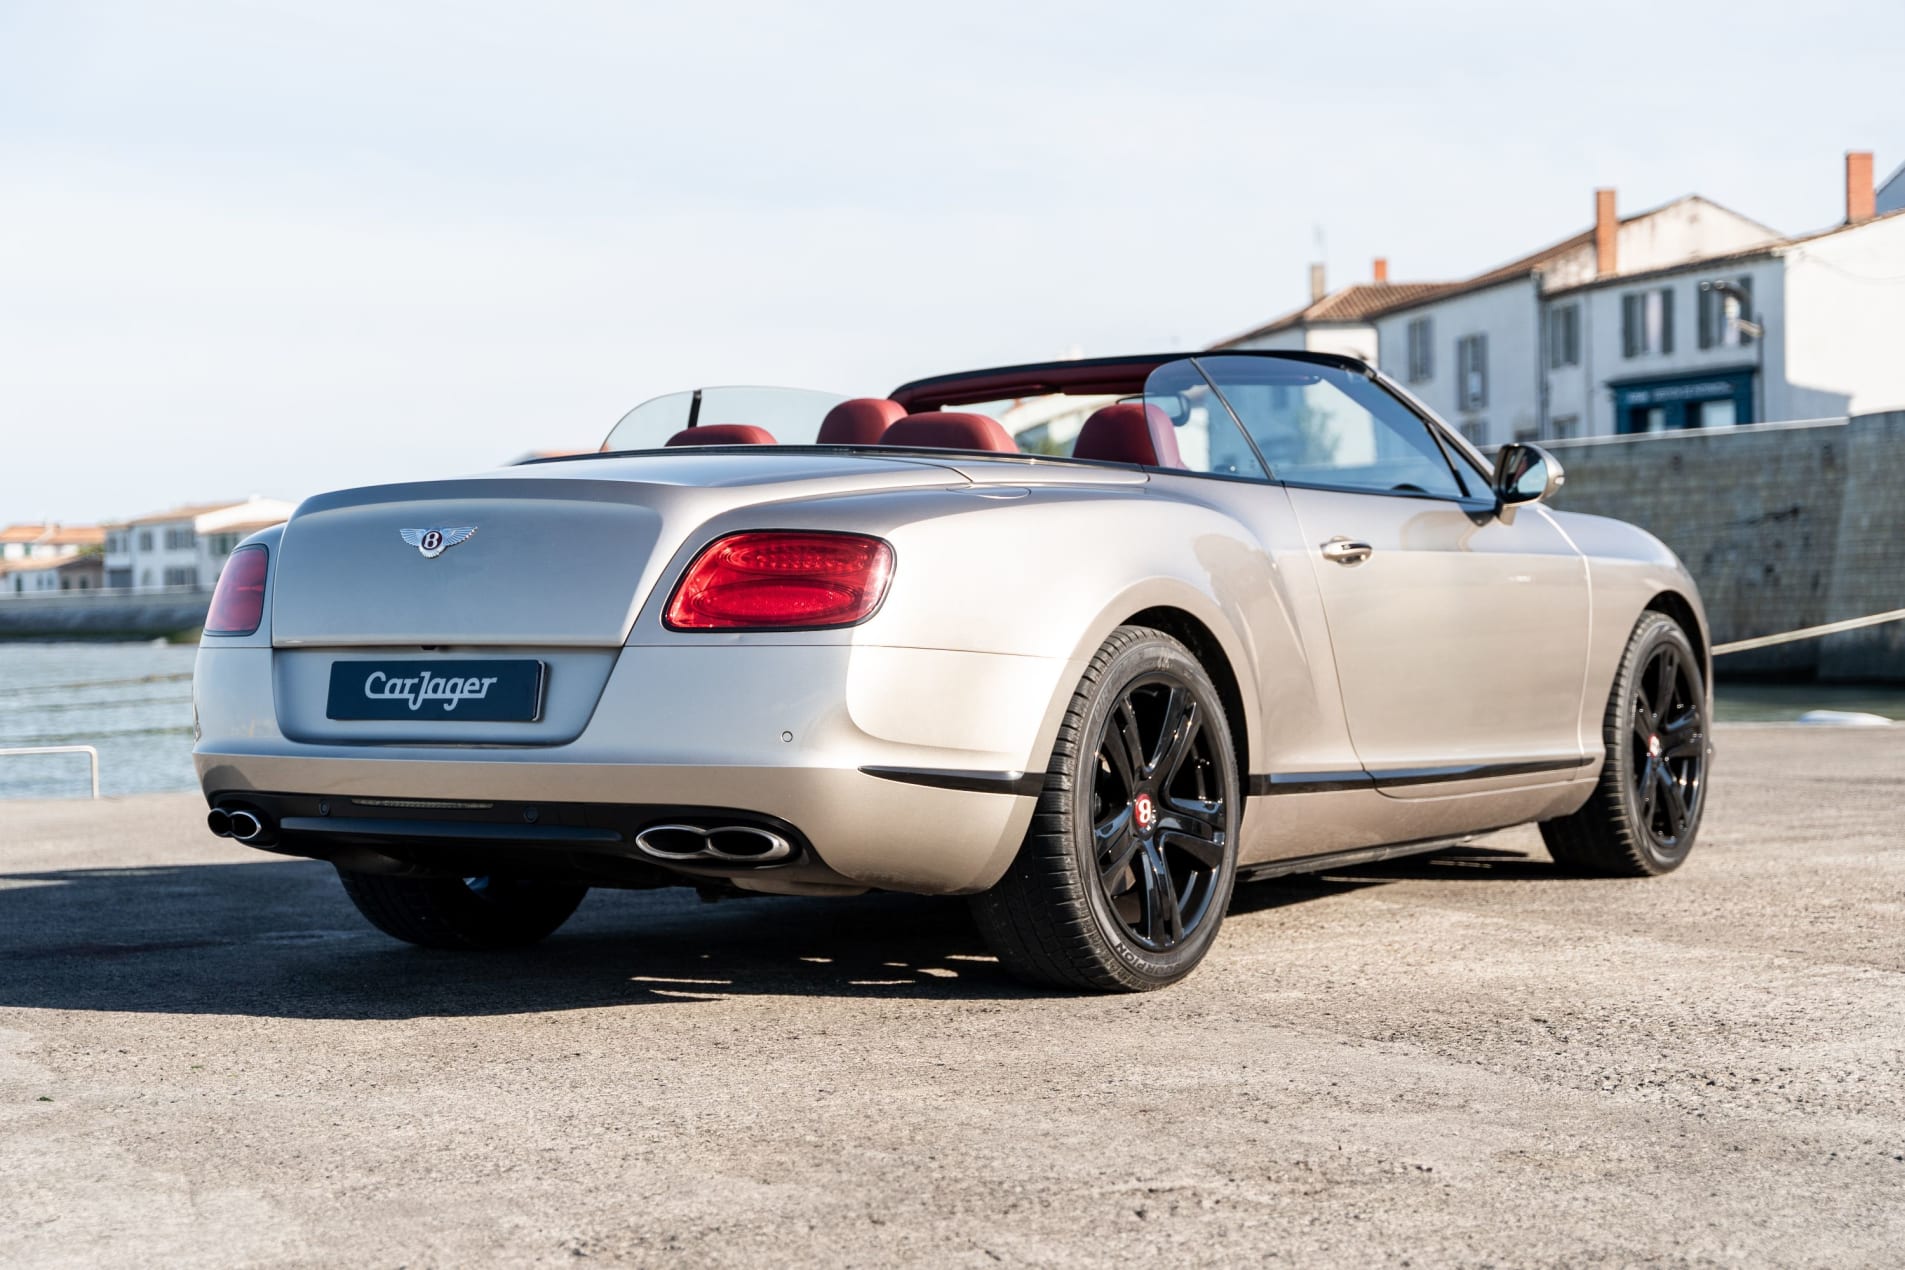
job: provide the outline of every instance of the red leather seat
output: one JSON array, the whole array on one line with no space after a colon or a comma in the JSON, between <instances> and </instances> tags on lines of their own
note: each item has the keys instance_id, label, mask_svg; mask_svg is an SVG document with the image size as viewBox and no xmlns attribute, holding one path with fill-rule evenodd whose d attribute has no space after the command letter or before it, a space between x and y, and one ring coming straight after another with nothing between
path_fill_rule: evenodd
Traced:
<instances>
[{"instance_id":1,"label":"red leather seat","mask_svg":"<svg viewBox=\"0 0 1905 1270\"><path fill-rule=\"evenodd\" d=\"M1013 453L1019 452L1013 438L996 420L984 415L956 412L926 412L904 416L889 426L882 439L883 445L924 448Z\"/></svg>"},{"instance_id":2,"label":"red leather seat","mask_svg":"<svg viewBox=\"0 0 1905 1270\"><path fill-rule=\"evenodd\" d=\"M823 419L816 440L817 445L879 445L889 426L906 414L905 408L890 399L876 398L858 398L842 402L833 407Z\"/></svg>"},{"instance_id":3,"label":"red leather seat","mask_svg":"<svg viewBox=\"0 0 1905 1270\"><path fill-rule=\"evenodd\" d=\"M1121 403L1101 408L1087 419L1073 447L1072 457L1169 468L1183 468L1174 426L1167 415L1156 406L1133 403Z\"/></svg>"},{"instance_id":4,"label":"red leather seat","mask_svg":"<svg viewBox=\"0 0 1905 1270\"><path fill-rule=\"evenodd\" d=\"M751 425L731 424L716 424L693 427L678 432L665 441L665 447L752 445L776 445L776 438L766 429Z\"/></svg>"}]
</instances>

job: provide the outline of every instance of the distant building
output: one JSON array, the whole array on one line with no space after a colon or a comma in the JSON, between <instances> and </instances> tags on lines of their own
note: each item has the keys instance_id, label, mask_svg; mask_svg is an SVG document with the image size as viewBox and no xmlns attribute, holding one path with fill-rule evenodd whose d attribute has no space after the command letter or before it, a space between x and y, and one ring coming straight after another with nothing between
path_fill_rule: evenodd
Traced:
<instances>
[{"instance_id":1,"label":"distant building","mask_svg":"<svg viewBox=\"0 0 1905 1270\"><path fill-rule=\"evenodd\" d=\"M1777 239L1776 231L1697 196L1687 196L1659 208L1624 218L1617 216L1613 190L1596 194L1596 221L1590 228L1508 263L1386 309L1374 318L1381 368L1478 444L1586 434L1585 406L1552 411L1545 408L1550 374L1581 364L1581 330L1560 325L1579 314L1551 317L1544 296L1552 289L1690 262Z\"/></svg>"},{"instance_id":2,"label":"distant building","mask_svg":"<svg viewBox=\"0 0 1905 1270\"><path fill-rule=\"evenodd\" d=\"M0 560L0 595L36 594L78 590L97 590L103 585L104 562L97 552L85 554L50 555Z\"/></svg>"},{"instance_id":3,"label":"distant building","mask_svg":"<svg viewBox=\"0 0 1905 1270\"><path fill-rule=\"evenodd\" d=\"M1404 304L1425 299L1448 289L1450 283L1390 283L1387 261L1379 256L1372 265L1372 280L1330 292L1326 289L1323 265L1312 265L1310 274L1311 302L1306 306L1212 346L1217 350L1299 350L1334 353L1357 357L1374 365L1378 357L1378 339L1374 316Z\"/></svg>"},{"instance_id":4,"label":"distant building","mask_svg":"<svg viewBox=\"0 0 1905 1270\"><path fill-rule=\"evenodd\" d=\"M1392 284L1380 259L1372 281L1327 293L1313 270L1311 304L1213 348L1296 348L1352 354L1372 361L1480 445L1837 415L1905 406L1905 360L1896 355L1897 333L1905 327L1905 173L1904 167L1875 192L1869 152L1845 156L1845 222L1821 233L1790 237L1696 195L1636 215L1618 217L1613 190L1597 191L1594 225L1570 237L1469 278L1452 282Z\"/></svg>"},{"instance_id":5,"label":"distant building","mask_svg":"<svg viewBox=\"0 0 1905 1270\"><path fill-rule=\"evenodd\" d=\"M182 507L105 525L104 572L107 587L142 590L213 585L231 552L243 538L256 531L286 521L294 509L293 503L255 497L245 500Z\"/></svg>"},{"instance_id":6,"label":"distant building","mask_svg":"<svg viewBox=\"0 0 1905 1270\"><path fill-rule=\"evenodd\" d=\"M101 527L39 523L10 525L0 530L0 562L30 559L44 559L76 555L88 550L97 551L103 546L105 534Z\"/></svg>"}]
</instances>

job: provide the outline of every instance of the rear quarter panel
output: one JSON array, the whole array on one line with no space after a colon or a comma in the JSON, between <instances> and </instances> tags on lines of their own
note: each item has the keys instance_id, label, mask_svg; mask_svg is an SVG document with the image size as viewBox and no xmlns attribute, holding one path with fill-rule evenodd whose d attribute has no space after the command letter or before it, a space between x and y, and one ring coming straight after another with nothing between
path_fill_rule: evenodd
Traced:
<instances>
[{"instance_id":1,"label":"rear quarter panel","mask_svg":"<svg viewBox=\"0 0 1905 1270\"><path fill-rule=\"evenodd\" d=\"M670 633L659 620L667 596L698 545L730 531L764 527L842 529L879 535L894 545L895 567L890 592L877 615L848 634L854 644L870 649L945 649L1024 660L1023 672L990 681L1012 684L1013 703L972 700L963 683L911 684L898 698L850 700L858 724L878 734L916 744L968 744L988 713L1013 718L1036 696L1039 716L1035 740L1023 758L1028 771L1045 766L1065 709L1087 662L1111 632L1138 612L1175 608L1202 626L1220 650L1239 689L1239 718L1233 721L1252 772L1277 769L1271 747L1301 752L1317 736L1342 737L1333 673L1312 674L1312 652L1302 634L1304 606L1314 607L1313 580L1290 575L1252 530L1213 502L1233 490L1212 487L1213 503L1151 481L1098 486L1070 482L1060 485L988 485L816 499L738 510L704 525L665 572L629 643L840 640L838 631L764 637ZM1260 707L1264 699L1278 701L1279 724L1270 737ZM1277 488L1254 483L1245 494L1280 499ZM1283 767L1314 767L1308 756L1295 756Z\"/></svg>"}]
</instances>

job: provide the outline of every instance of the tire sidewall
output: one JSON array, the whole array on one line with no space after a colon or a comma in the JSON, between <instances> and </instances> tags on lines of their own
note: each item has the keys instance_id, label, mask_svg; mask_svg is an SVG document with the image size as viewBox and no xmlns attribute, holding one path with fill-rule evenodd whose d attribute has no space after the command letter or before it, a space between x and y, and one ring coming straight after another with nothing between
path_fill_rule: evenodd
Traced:
<instances>
[{"instance_id":1,"label":"tire sidewall","mask_svg":"<svg viewBox=\"0 0 1905 1270\"><path fill-rule=\"evenodd\" d=\"M1162 985L1184 977L1204 958L1219 929L1234 890L1241 795L1229 722L1216 689L1200 664L1179 643L1164 636L1152 636L1115 654L1098 681L1081 722L1081 747L1071 758L1071 799L1068 831L1081 885L1098 937L1127 974L1147 985ZM1161 953L1141 948L1127 937L1100 883L1092 830L1092 802L1098 744L1109 716L1126 689L1138 678L1159 671L1169 673L1189 689L1207 718L1206 732L1210 735L1224 785L1226 812L1224 865L1212 895L1208 913L1198 929L1180 945Z\"/></svg>"}]
</instances>

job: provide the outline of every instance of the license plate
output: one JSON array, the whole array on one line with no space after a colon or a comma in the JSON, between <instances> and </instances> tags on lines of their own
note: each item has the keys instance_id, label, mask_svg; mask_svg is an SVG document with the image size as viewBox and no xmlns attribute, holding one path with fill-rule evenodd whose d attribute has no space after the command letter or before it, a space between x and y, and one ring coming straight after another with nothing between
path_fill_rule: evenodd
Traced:
<instances>
[{"instance_id":1,"label":"license plate","mask_svg":"<svg viewBox=\"0 0 1905 1270\"><path fill-rule=\"evenodd\" d=\"M332 720L416 720L486 722L534 722L540 715L546 670L542 661L526 659L479 659L471 660L337 661L331 667L327 715Z\"/></svg>"}]
</instances>

